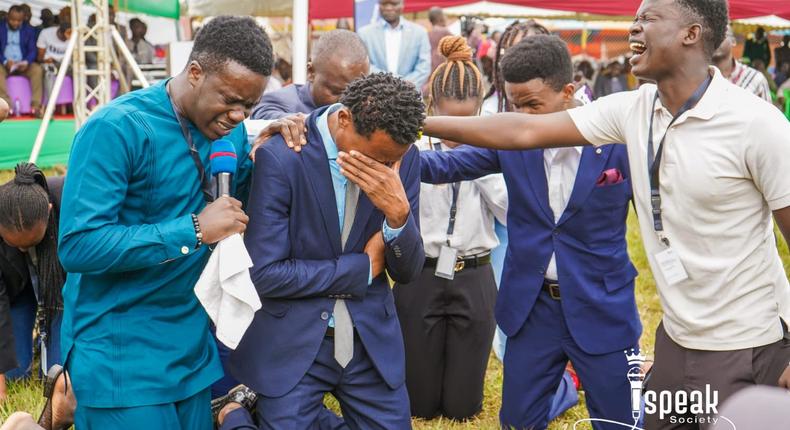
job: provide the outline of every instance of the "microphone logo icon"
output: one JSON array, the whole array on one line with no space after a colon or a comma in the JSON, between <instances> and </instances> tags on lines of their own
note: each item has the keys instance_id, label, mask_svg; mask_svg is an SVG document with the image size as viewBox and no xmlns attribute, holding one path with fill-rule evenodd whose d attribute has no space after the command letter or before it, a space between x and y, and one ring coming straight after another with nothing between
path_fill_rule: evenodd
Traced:
<instances>
[{"instance_id":1,"label":"microphone logo icon","mask_svg":"<svg viewBox=\"0 0 790 430\"><path fill-rule=\"evenodd\" d=\"M641 415L641 398L644 376L642 373L642 366L647 356L642 355L638 349L624 350L628 364L628 368L627 377L629 381L631 392L631 401L632 415L634 420L638 420Z\"/></svg>"}]
</instances>

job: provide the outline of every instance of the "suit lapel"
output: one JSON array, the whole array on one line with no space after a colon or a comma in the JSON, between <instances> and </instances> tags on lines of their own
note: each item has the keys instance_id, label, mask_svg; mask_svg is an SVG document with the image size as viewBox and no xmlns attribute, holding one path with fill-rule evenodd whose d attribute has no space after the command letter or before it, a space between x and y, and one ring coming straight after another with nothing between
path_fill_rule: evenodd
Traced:
<instances>
[{"instance_id":1,"label":"suit lapel","mask_svg":"<svg viewBox=\"0 0 790 430\"><path fill-rule=\"evenodd\" d=\"M325 109L320 109L310 114L308 139L310 143L302 148L302 159L310 182L319 205L323 222L336 254L341 254L341 235L334 190L325 147L316 126L316 119ZM308 220L301 220L297 222L305 222Z\"/></svg>"},{"instance_id":2,"label":"suit lapel","mask_svg":"<svg viewBox=\"0 0 790 430\"><path fill-rule=\"evenodd\" d=\"M554 215L549 205L548 194L548 187L543 158L543 150L528 150L526 151L520 151L526 166L526 173L532 189L539 204L545 215L554 223Z\"/></svg>"},{"instance_id":3,"label":"suit lapel","mask_svg":"<svg viewBox=\"0 0 790 430\"><path fill-rule=\"evenodd\" d=\"M408 70L402 70L401 67L406 67L403 60L406 56L407 51L409 48L408 44L410 40L410 28L404 24L401 33L401 40L399 49L398 62L398 72L401 76L407 74Z\"/></svg>"},{"instance_id":4,"label":"suit lapel","mask_svg":"<svg viewBox=\"0 0 790 430\"><path fill-rule=\"evenodd\" d=\"M596 185L596 182L611 153L611 145L595 148L587 145L582 152L579 167L574 184L574 187L566 208L557 225L564 223L577 212L581 208L591 192Z\"/></svg>"},{"instance_id":5,"label":"suit lapel","mask_svg":"<svg viewBox=\"0 0 790 430\"><path fill-rule=\"evenodd\" d=\"M376 45L375 49L370 53L372 58L375 55L377 64L383 64L382 71L386 71L387 67L386 42L386 37L385 28L381 25L377 23L378 26L377 37L373 40ZM371 64L374 64L374 60L375 59L371 58Z\"/></svg>"}]
</instances>

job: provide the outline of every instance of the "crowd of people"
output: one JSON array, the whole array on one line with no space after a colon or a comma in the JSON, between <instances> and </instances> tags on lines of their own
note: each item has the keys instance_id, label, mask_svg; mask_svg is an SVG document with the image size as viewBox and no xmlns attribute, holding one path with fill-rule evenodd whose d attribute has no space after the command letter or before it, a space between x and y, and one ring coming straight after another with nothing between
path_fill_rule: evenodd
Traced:
<instances>
[{"instance_id":1,"label":"crowd of people","mask_svg":"<svg viewBox=\"0 0 790 430\"><path fill-rule=\"evenodd\" d=\"M471 37L448 35L441 10L431 10L431 33L403 18L401 0L380 0L381 20L357 32L334 30L323 35L312 48L307 82L265 92L275 64L272 42L250 17L214 17L197 34L187 67L173 78L123 96L91 116L75 137L66 177L46 177L34 164L21 163L0 194L0 376L0 402L5 396L5 378L30 374L35 327L40 337L47 403L37 423L23 412L11 416L2 429L62 429L74 423L78 429L408 429L413 417L471 420L482 410L487 363L493 347L504 366L500 420L502 428L541 429L577 400L576 387L582 385L593 428L708 429L715 411L673 410L675 421L652 413L634 399L632 373L642 333L634 286L637 272L628 254L625 218L633 205L664 313L656 334L655 361L645 382L647 391L687 394L712 387L722 403L754 384L790 388L790 285L778 254L773 221L787 240L790 233L790 124L772 104L764 75L733 58L726 0L644 0L630 29L631 71L642 84L631 89L622 69L610 63L594 85L591 63L574 63L564 42L535 21L516 21L487 45ZM193 290L218 243L241 233L252 264L248 275L261 302L238 345L225 345ZM212 185L211 158L235 153L233 183L226 195ZM271 121L250 143L243 121L249 117ZM323 405L326 393L339 400L342 418ZM508 242L500 273L494 269L501 238ZM230 145L223 154L211 154L213 140ZM752 428L747 413L737 428ZM0 120L10 108L0 98ZM491 59L488 77L480 58Z\"/></svg>"},{"instance_id":2,"label":"crowd of people","mask_svg":"<svg viewBox=\"0 0 790 430\"><path fill-rule=\"evenodd\" d=\"M57 15L47 8L41 10L40 18L41 24L34 27L31 23L32 16L31 9L26 3L12 6L0 16L0 96L10 107L13 113L21 113L25 108L19 105L17 100L11 100L5 80L10 76L24 76L28 80L31 91L30 107L34 116L38 118L43 116L42 100L51 93L58 70L63 60L72 31L71 8L67 6L61 9ZM127 38L127 32L125 27L115 22L114 8L110 4L110 23L118 29L137 64L153 64L155 52L153 45L145 39L148 26L138 18L130 19L131 38ZM132 70L125 70L125 76L114 76L115 79L130 79ZM87 61L96 61L94 53L89 53ZM88 19L95 22L95 14Z\"/></svg>"}]
</instances>

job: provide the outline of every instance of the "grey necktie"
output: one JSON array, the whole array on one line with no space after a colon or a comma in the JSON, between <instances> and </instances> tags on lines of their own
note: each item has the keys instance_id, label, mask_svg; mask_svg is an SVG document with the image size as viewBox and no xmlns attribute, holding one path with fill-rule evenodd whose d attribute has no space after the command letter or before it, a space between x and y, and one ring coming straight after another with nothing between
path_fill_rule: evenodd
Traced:
<instances>
[{"instance_id":1,"label":"grey necktie","mask_svg":"<svg viewBox=\"0 0 790 430\"><path fill-rule=\"evenodd\" d=\"M335 325L334 348L334 357L341 367L344 369L351 360L353 356L353 326L350 315L345 302L343 299L337 299L334 306L333 313ZM353 225L358 202L359 190L358 186L349 180L346 185L346 190L345 207L343 225L341 236L341 248L344 249Z\"/></svg>"}]
</instances>

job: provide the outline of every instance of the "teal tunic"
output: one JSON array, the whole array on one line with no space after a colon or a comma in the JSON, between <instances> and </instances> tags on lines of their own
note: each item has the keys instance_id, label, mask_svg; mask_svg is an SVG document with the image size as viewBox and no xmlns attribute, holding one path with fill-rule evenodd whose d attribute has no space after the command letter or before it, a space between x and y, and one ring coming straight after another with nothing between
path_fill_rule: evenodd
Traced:
<instances>
[{"instance_id":1,"label":"teal tunic","mask_svg":"<svg viewBox=\"0 0 790 430\"><path fill-rule=\"evenodd\" d=\"M192 291L211 253L206 245L195 250L196 238L190 214L198 214L205 205L196 168L163 83L122 96L92 116L78 132L73 143L61 209L59 256L68 275L63 294L62 352L79 403L84 406L118 408L174 402L188 398L206 388L222 376L222 366L209 327L209 318ZM249 148L244 127L240 124L226 138L235 145L239 161L235 195L245 201L252 165L248 158ZM190 123L191 133L205 168L209 169L210 142Z\"/></svg>"}]
</instances>

